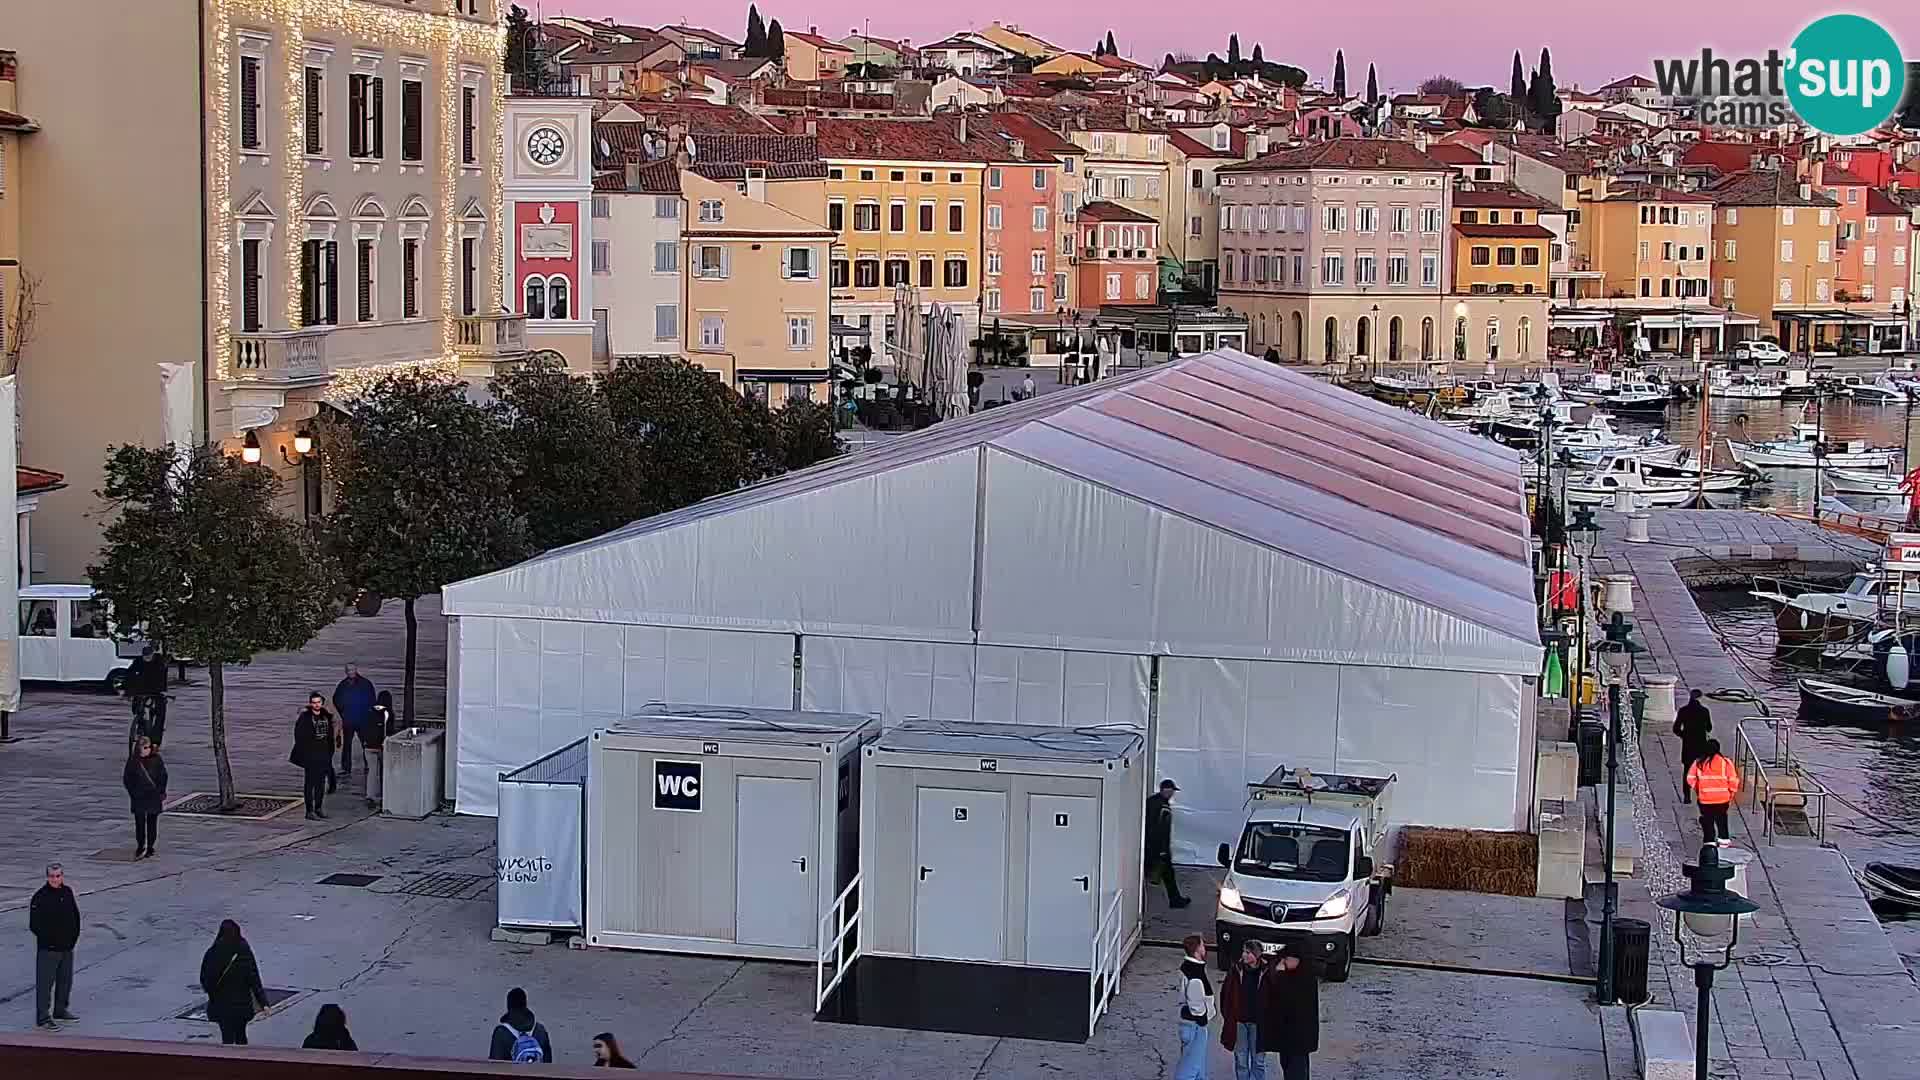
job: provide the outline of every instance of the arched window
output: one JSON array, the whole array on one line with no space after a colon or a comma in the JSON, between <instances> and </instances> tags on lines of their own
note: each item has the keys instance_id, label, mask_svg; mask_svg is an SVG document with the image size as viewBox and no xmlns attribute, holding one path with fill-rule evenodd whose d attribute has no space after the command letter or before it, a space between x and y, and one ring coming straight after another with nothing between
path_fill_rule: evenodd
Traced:
<instances>
[{"instance_id":1,"label":"arched window","mask_svg":"<svg viewBox=\"0 0 1920 1080\"><path fill-rule=\"evenodd\" d=\"M569 285L568 279L563 275L552 275L548 280L548 319L563 320L571 318L570 308Z\"/></svg>"},{"instance_id":2,"label":"arched window","mask_svg":"<svg viewBox=\"0 0 1920 1080\"><path fill-rule=\"evenodd\" d=\"M1434 321L1430 316L1422 319L1420 353L1422 361L1432 361L1434 354Z\"/></svg>"},{"instance_id":3,"label":"arched window","mask_svg":"<svg viewBox=\"0 0 1920 1080\"><path fill-rule=\"evenodd\" d=\"M1458 316L1455 321L1454 334L1454 359L1459 362L1464 362L1467 358L1467 318L1463 316Z\"/></svg>"},{"instance_id":4,"label":"arched window","mask_svg":"<svg viewBox=\"0 0 1920 1080\"><path fill-rule=\"evenodd\" d=\"M1292 331L1292 355L1295 362L1306 363L1306 357L1304 343L1304 320L1302 314L1298 311L1293 311L1290 318Z\"/></svg>"},{"instance_id":5,"label":"arched window","mask_svg":"<svg viewBox=\"0 0 1920 1080\"><path fill-rule=\"evenodd\" d=\"M1500 325L1497 317L1488 317L1486 326L1487 357L1489 361L1497 361L1499 356L1499 339Z\"/></svg>"},{"instance_id":6,"label":"arched window","mask_svg":"<svg viewBox=\"0 0 1920 1080\"><path fill-rule=\"evenodd\" d=\"M1518 324L1518 347L1519 357L1524 360L1532 356L1530 343L1531 331L1530 317L1521 317Z\"/></svg>"},{"instance_id":7,"label":"arched window","mask_svg":"<svg viewBox=\"0 0 1920 1080\"><path fill-rule=\"evenodd\" d=\"M1323 361L1329 363L1335 362L1339 355L1339 329L1337 321L1334 317L1328 317L1324 324L1324 350Z\"/></svg>"},{"instance_id":8,"label":"arched window","mask_svg":"<svg viewBox=\"0 0 1920 1080\"><path fill-rule=\"evenodd\" d=\"M1356 346L1355 350L1356 354L1368 360L1372 360L1372 336L1373 330L1371 317L1361 316L1357 323Z\"/></svg>"},{"instance_id":9,"label":"arched window","mask_svg":"<svg viewBox=\"0 0 1920 1080\"><path fill-rule=\"evenodd\" d=\"M530 320L562 320L570 318L570 281L564 274L548 275L528 275L524 283L525 315Z\"/></svg>"},{"instance_id":10,"label":"arched window","mask_svg":"<svg viewBox=\"0 0 1920 1080\"><path fill-rule=\"evenodd\" d=\"M1387 357L1388 363L1397 363L1401 361L1402 339L1402 318L1394 315L1390 320L1388 338Z\"/></svg>"},{"instance_id":11,"label":"arched window","mask_svg":"<svg viewBox=\"0 0 1920 1080\"><path fill-rule=\"evenodd\" d=\"M545 277L531 274L525 281L525 304L524 313L528 319L545 319L547 290Z\"/></svg>"},{"instance_id":12,"label":"arched window","mask_svg":"<svg viewBox=\"0 0 1920 1080\"><path fill-rule=\"evenodd\" d=\"M1257 317L1256 326L1256 336L1255 340L1257 344L1265 344L1267 339L1266 315L1262 313Z\"/></svg>"}]
</instances>

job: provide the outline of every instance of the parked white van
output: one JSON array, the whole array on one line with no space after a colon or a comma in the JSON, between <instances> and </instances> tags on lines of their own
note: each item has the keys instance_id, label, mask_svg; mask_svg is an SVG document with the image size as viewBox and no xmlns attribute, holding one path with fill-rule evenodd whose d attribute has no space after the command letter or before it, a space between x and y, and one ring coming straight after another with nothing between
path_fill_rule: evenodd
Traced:
<instances>
[{"instance_id":1,"label":"parked white van","mask_svg":"<svg viewBox=\"0 0 1920 1080\"><path fill-rule=\"evenodd\" d=\"M110 634L107 603L88 584L36 584L19 588L18 656L20 677L23 681L90 683L117 692L127 676L132 657L139 656L139 643L117 644Z\"/></svg>"}]
</instances>

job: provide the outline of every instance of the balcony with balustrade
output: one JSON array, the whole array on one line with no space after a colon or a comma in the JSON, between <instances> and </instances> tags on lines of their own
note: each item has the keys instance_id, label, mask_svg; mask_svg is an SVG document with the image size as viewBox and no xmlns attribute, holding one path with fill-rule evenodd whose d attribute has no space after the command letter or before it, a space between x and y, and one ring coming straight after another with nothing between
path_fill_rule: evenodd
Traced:
<instances>
[{"instance_id":1,"label":"balcony with balustrade","mask_svg":"<svg viewBox=\"0 0 1920 1080\"><path fill-rule=\"evenodd\" d=\"M527 352L525 315L499 313L497 314L461 316L455 318L454 352L464 360L491 362L518 360Z\"/></svg>"},{"instance_id":2,"label":"balcony with balustrade","mask_svg":"<svg viewBox=\"0 0 1920 1080\"><path fill-rule=\"evenodd\" d=\"M237 333L233 336L230 377L234 382L289 387L324 383L331 373L328 363L328 339L333 327L308 327L294 330Z\"/></svg>"}]
</instances>

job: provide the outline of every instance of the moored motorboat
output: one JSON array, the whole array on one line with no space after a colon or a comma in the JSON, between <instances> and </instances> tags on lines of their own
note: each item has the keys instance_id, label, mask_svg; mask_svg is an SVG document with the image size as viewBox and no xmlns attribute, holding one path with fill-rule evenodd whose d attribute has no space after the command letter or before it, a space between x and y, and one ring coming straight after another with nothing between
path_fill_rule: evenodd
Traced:
<instances>
[{"instance_id":1,"label":"moored motorboat","mask_svg":"<svg viewBox=\"0 0 1920 1080\"><path fill-rule=\"evenodd\" d=\"M1863 382L1846 387L1844 393L1857 403L1866 404L1904 404L1912 400L1906 388L1883 376L1874 382Z\"/></svg>"},{"instance_id":2,"label":"moored motorboat","mask_svg":"<svg viewBox=\"0 0 1920 1080\"><path fill-rule=\"evenodd\" d=\"M1834 468L1824 471L1824 476L1830 489L1836 494L1851 495L1895 496L1907 493L1906 478L1902 475L1872 471Z\"/></svg>"},{"instance_id":3,"label":"moored motorboat","mask_svg":"<svg viewBox=\"0 0 1920 1080\"><path fill-rule=\"evenodd\" d=\"M1822 440L1815 425L1800 422L1794 425L1792 438L1755 442L1727 439L1727 445L1734 460L1741 465L1756 468L1814 468L1887 469L1904 453L1900 447L1874 447L1861 440Z\"/></svg>"},{"instance_id":4,"label":"moored motorboat","mask_svg":"<svg viewBox=\"0 0 1920 1080\"><path fill-rule=\"evenodd\" d=\"M1857 875L1870 900L1875 906L1905 914L1920 914L1920 869L1879 862L1869 862Z\"/></svg>"},{"instance_id":5,"label":"moored motorboat","mask_svg":"<svg viewBox=\"0 0 1920 1080\"><path fill-rule=\"evenodd\" d=\"M1852 726L1879 728L1887 726L1891 714L1897 709L1903 716L1920 716L1920 700L1893 696L1822 680L1802 679L1798 682L1802 716Z\"/></svg>"}]
</instances>

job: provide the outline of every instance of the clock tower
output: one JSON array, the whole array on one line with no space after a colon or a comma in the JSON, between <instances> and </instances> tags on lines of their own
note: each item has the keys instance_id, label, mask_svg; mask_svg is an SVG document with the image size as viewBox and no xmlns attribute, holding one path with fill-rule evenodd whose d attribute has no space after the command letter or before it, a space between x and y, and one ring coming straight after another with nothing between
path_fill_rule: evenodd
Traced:
<instances>
[{"instance_id":1,"label":"clock tower","mask_svg":"<svg viewBox=\"0 0 1920 1080\"><path fill-rule=\"evenodd\" d=\"M504 296L510 310L526 316L527 347L534 352L552 350L563 356L573 371L592 370L594 358L593 284L590 264L592 168L591 99L527 96L506 98L504 196L507 214Z\"/></svg>"}]
</instances>

